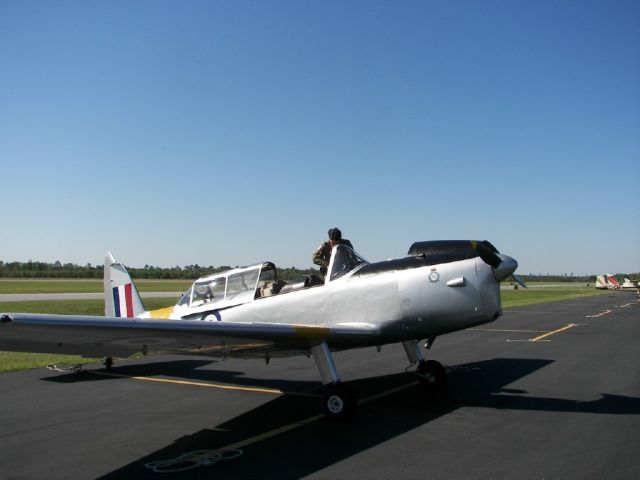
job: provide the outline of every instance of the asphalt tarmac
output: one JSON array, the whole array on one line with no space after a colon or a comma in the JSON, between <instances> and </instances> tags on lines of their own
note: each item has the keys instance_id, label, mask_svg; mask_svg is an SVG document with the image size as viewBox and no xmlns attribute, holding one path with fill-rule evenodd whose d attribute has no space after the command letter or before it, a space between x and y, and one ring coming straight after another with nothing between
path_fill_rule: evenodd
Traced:
<instances>
[{"instance_id":1,"label":"asphalt tarmac","mask_svg":"<svg viewBox=\"0 0 640 480\"><path fill-rule=\"evenodd\" d=\"M111 375L95 364L82 373L56 373L41 369L0 375L0 479L68 479L247 478L458 479L640 479L640 301L633 292L615 292L605 295L506 310L504 317L491 324L437 338L428 355L447 365L449 373L445 395L429 399L405 369L408 363L402 348L397 345L340 352L335 357L340 375L360 400L358 415L351 423L334 423L319 416L319 375L312 358L296 357L265 361L232 359L225 361L188 357L162 356L118 362ZM170 459L195 450L239 449L242 455L179 473L155 473L146 463ZM193 465L185 461L173 468Z\"/></svg>"}]
</instances>

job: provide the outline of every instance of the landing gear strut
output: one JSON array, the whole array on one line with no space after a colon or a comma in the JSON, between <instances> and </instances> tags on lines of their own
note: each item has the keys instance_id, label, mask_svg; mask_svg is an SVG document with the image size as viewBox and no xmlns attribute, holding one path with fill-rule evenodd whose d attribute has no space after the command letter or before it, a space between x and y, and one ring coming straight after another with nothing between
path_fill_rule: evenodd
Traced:
<instances>
[{"instance_id":1,"label":"landing gear strut","mask_svg":"<svg viewBox=\"0 0 640 480\"><path fill-rule=\"evenodd\" d=\"M352 392L342 385L328 345L324 342L311 348L311 352L321 375L324 388L321 406L326 418L343 421L350 419L356 413L357 401L356 397ZM417 373L420 383L429 394L439 392L446 382L446 371L443 365L434 360L426 360L417 340L407 340L402 343L408 358L412 365L417 365ZM428 343L433 344L433 337Z\"/></svg>"},{"instance_id":2,"label":"landing gear strut","mask_svg":"<svg viewBox=\"0 0 640 480\"><path fill-rule=\"evenodd\" d=\"M331 353L326 343L312 347L311 350L321 375L324 388L321 406L324 413L329 419L343 421L350 419L355 414L357 402L354 394L341 384Z\"/></svg>"}]
</instances>

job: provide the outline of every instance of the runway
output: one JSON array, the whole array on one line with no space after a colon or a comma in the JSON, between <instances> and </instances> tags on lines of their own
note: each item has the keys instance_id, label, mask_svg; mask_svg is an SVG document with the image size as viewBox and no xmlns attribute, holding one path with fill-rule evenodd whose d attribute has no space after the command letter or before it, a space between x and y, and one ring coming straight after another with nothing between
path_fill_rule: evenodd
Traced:
<instances>
[{"instance_id":1,"label":"runway","mask_svg":"<svg viewBox=\"0 0 640 480\"><path fill-rule=\"evenodd\" d=\"M640 478L640 312L640 300L630 292L615 292L605 295L506 310L503 317L491 324L437 338L428 355L447 365L449 373L446 397L434 400L427 399L411 375L404 373L408 363L402 347L397 345L340 352L334 356L342 378L360 399L358 415L352 423L333 423L319 416L319 375L312 358L298 357L260 361L231 359L223 362L195 357L162 356L118 362L110 375L98 365L88 365L89 372L69 375L40 370L0 374L0 480L45 478L54 479L259 478L263 479L324 478L375 479L401 478L458 479L529 479ZM242 456L176 474L155 473L144 464L173 458L192 450L240 448Z\"/></svg>"}]
</instances>

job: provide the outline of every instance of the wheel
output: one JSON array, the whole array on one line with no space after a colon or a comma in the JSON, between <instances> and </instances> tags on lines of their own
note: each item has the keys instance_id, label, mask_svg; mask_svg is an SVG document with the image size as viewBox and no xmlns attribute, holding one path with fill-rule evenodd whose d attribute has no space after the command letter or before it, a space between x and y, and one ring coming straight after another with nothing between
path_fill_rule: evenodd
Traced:
<instances>
[{"instance_id":1,"label":"wheel","mask_svg":"<svg viewBox=\"0 0 640 480\"><path fill-rule=\"evenodd\" d=\"M114 362L112 358L113 357L107 357L103 363L104 366L107 371L113 370L112 369Z\"/></svg>"},{"instance_id":2,"label":"wheel","mask_svg":"<svg viewBox=\"0 0 640 480\"><path fill-rule=\"evenodd\" d=\"M433 360L429 360L420 362L417 369L417 372L419 376L420 383L424 386L434 390L442 388L446 382L446 371L442 364Z\"/></svg>"},{"instance_id":3,"label":"wheel","mask_svg":"<svg viewBox=\"0 0 640 480\"><path fill-rule=\"evenodd\" d=\"M322 409L325 415L330 419L343 421L352 418L355 413L356 407L356 399L354 394L344 387L338 384L331 385L326 388L322 398Z\"/></svg>"}]
</instances>

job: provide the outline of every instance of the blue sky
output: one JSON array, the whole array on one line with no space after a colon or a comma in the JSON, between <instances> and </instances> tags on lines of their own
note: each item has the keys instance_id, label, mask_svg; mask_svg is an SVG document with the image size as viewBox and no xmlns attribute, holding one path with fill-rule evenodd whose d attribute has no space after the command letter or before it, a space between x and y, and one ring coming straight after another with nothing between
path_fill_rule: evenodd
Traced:
<instances>
[{"instance_id":1,"label":"blue sky","mask_svg":"<svg viewBox=\"0 0 640 480\"><path fill-rule=\"evenodd\" d=\"M435 239L487 239L520 261L519 273L640 272L640 3L633 1L109 1L4 1L0 2L0 259L101 264L106 249L127 265L236 265L271 260L282 266L311 267L311 255L330 227L338 226L364 257L372 261L404 255L413 241Z\"/></svg>"}]
</instances>

